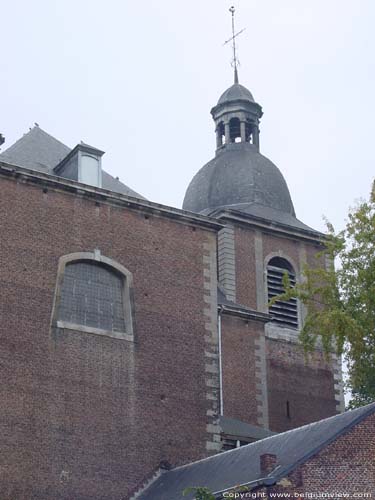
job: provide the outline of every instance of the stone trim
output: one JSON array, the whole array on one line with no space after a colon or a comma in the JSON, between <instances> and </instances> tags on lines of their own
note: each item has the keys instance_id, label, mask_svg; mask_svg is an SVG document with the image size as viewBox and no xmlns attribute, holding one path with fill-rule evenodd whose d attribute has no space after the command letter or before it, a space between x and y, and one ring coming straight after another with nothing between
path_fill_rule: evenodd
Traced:
<instances>
[{"instance_id":1,"label":"stone trim","mask_svg":"<svg viewBox=\"0 0 375 500\"><path fill-rule=\"evenodd\" d=\"M255 264L256 292L257 308L259 312L268 313L268 307L267 305L268 301L265 295L264 263L263 254L263 240L261 231L256 231L254 239L255 253Z\"/></svg>"},{"instance_id":2,"label":"stone trim","mask_svg":"<svg viewBox=\"0 0 375 500\"><path fill-rule=\"evenodd\" d=\"M271 317L267 314L258 312L243 306L235 304L231 305L227 304L219 304L218 309L224 314L233 316L241 318L248 320L258 321L264 323L271 321Z\"/></svg>"},{"instance_id":3,"label":"stone trim","mask_svg":"<svg viewBox=\"0 0 375 500\"><path fill-rule=\"evenodd\" d=\"M334 382L334 387L336 406L336 412L341 413L345 411L345 406L344 385L342 367L342 357L333 352L332 357L332 366ZM331 258L326 255L325 258L325 267L328 272L333 266L334 268L334 263Z\"/></svg>"},{"instance_id":4,"label":"stone trim","mask_svg":"<svg viewBox=\"0 0 375 500\"><path fill-rule=\"evenodd\" d=\"M231 224L233 223L242 225L248 228L252 227L259 230L265 229L269 234L276 234L280 237L284 237L289 239L310 241L319 244L324 245L324 241L325 235L317 231L293 227L275 221L271 221L238 211L234 211L229 208L219 208L214 210L210 214L210 216Z\"/></svg>"},{"instance_id":5,"label":"stone trim","mask_svg":"<svg viewBox=\"0 0 375 500\"><path fill-rule=\"evenodd\" d=\"M235 303L236 300L236 277L235 252L234 227L228 225L219 231L218 236L218 265L219 281L225 291L227 298Z\"/></svg>"},{"instance_id":6,"label":"stone trim","mask_svg":"<svg viewBox=\"0 0 375 500\"><path fill-rule=\"evenodd\" d=\"M270 322L265 325L265 333L266 337L275 340L280 340L293 343L298 344L300 343L299 338L299 330L289 328L280 326L272 322Z\"/></svg>"},{"instance_id":7,"label":"stone trim","mask_svg":"<svg viewBox=\"0 0 375 500\"><path fill-rule=\"evenodd\" d=\"M87 333L105 336L114 338L118 339L122 339L130 341L133 341L134 339L133 335L125 332L115 332L92 327L88 327L84 325L74 324L69 322L63 321L58 320L56 326L60 329L65 329Z\"/></svg>"},{"instance_id":8,"label":"stone trim","mask_svg":"<svg viewBox=\"0 0 375 500\"><path fill-rule=\"evenodd\" d=\"M343 380L342 365L342 357L336 354L332 354L332 363L334 383L334 387L336 406L336 411L339 413L343 413L345 410L344 384Z\"/></svg>"},{"instance_id":9,"label":"stone trim","mask_svg":"<svg viewBox=\"0 0 375 500\"><path fill-rule=\"evenodd\" d=\"M268 264L269 264L270 260L276 257L279 257L288 261L291 266L292 266L294 270L296 275L296 278L299 282L299 278L300 272L299 267L293 258L292 258L286 253L282 250L277 250L279 251L271 252L265 257L264 262L264 266L265 272L266 272Z\"/></svg>"},{"instance_id":10,"label":"stone trim","mask_svg":"<svg viewBox=\"0 0 375 500\"><path fill-rule=\"evenodd\" d=\"M42 189L51 188L51 189L60 190L77 195L85 196L90 199L102 203L106 203L127 208L160 217L166 217L188 225L204 227L205 229L216 232L225 226L214 218L179 209L137 198L105 189L86 185L79 182L34 170L24 167L0 161L0 175L9 178L35 184L39 184Z\"/></svg>"},{"instance_id":11,"label":"stone trim","mask_svg":"<svg viewBox=\"0 0 375 500\"><path fill-rule=\"evenodd\" d=\"M302 272L304 268L307 264L307 254L305 242L301 242L298 250L299 264L299 283L305 283L306 279ZM298 302L298 311L300 318L300 325L303 326L308 312L306 305L300 300Z\"/></svg>"},{"instance_id":12,"label":"stone trim","mask_svg":"<svg viewBox=\"0 0 375 500\"><path fill-rule=\"evenodd\" d=\"M207 434L206 445L206 450L209 454L221 451L221 439L220 435L221 429L218 422L220 403L219 356L218 318L217 309L217 258L216 243L215 239L211 237L209 242L203 244L203 266L204 288L203 304L204 304L203 314L205 318L205 333L204 337L205 343L205 374L206 396L206 430Z\"/></svg>"},{"instance_id":13,"label":"stone trim","mask_svg":"<svg viewBox=\"0 0 375 500\"><path fill-rule=\"evenodd\" d=\"M110 258L103 256L99 250L95 248L94 252L76 252L62 256L59 260L54 299L51 320L51 331L55 328L67 329L87 333L105 336L130 341L134 341L134 327L135 323L134 314L133 281L132 273L119 263ZM66 265L76 261L92 261L99 262L113 269L123 277L123 299L124 315L126 319L126 332L114 332L86 326L87 325L78 325L63 321L58 319L58 313L61 296L61 289Z\"/></svg>"},{"instance_id":14,"label":"stone trim","mask_svg":"<svg viewBox=\"0 0 375 500\"><path fill-rule=\"evenodd\" d=\"M255 367L257 412L257 424L268 430L269 426L268 390L267 375L266 352L265 334L262 332L254 342L255 346Z\"/></svg>"}]
</instances>

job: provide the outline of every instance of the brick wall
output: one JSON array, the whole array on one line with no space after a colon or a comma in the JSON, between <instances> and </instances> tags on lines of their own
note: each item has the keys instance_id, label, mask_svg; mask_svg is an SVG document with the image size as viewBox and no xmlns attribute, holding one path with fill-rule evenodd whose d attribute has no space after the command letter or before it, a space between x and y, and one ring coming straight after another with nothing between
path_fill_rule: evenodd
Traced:
<instances>
[{"instance_id":1,"label":"brick wall","mask_svg":"<svg viewBox=\"0 0 375 500\"><path fill-rule=\"evenodd\" d=\"M302 480L305 491L331 491L339 493L357 494L372 493L371 499L375 496L375 415L373 414L358 424L350 431L331 444L301 467Z\"/></svg>"},{"instance_id":2,"label":"brick wall","mask_svg":"<svg viewBox=\"0 0 375 500\"><path fill-rule=\"evenodd\" d=\"M268 402L263 402L258 386L257 395L259 403L263 406L264 418L258 420L258 424L276 431L283 431L336 414L339 407L337 390L335 390L334 369L332 363L327 363L322 353L317 352L308 362L298 344L298 331L266 325L266 374L261 372L261 365L258 360L255 376L263 378L262 383L268 393ZM290 260L298 276L305 261L311 266L324 264L314 256L322 249L318 244L293 237L286 237L244 226L235 226L236 283L235 284L237 302L262 312L268 312L266 288L266 263L269 258L278 255ZM243 383L238 375L231 377L231 386L227 383L226 392L238 395L243 391ZM243 357L242 346L238 339L245 334L232 333L233 343L231 347L233 359ZM247 404L236 402L236 414L240 416L239 407ZM301 321L305 312L301 304L299 312Z\"/></svg>"},{"instance_id":3,"label":"brick wall","mask_svg":"<svg viewBox=\"0 0 375 500\"><path fill-rule=\"evenodd\" d=\"M222 348L223 370L223 390L224 412L225 416L238 419L257 426L259 415L257 395L256 341L263 333L263 324L253 321L249 321L231 316L222 315Z\"/></svg>"},{"instance_id":4,"label":"brick wall","mask_svg":"<svg viewBox=\"0 0 375 500\"><path fill-rule=\"evenodd\" d=\"M256 290L257 286L256 279L256 267L255 244L255 231L241 227L235 227L235 242L236 264L236 302L256 310L258 307Z\"/></svg>"},{"instance_id":5,"label":"brick wall","mask_svg":"<svg viewBox=\"0 0 375 500\"><path fill-rule=\"evenodd\" d=\"M204 457L215 438L215 418L217 411L217 340L214 335L216 328L211 305L216 299L216 249L216 234L212 231L168 219L129 210L80 195L50 188L44 192L41 185L1 178L0 219L0 334L1 344L0 361L2 413L1 420L0 495L1 500L60 499L72 500L128 498L130 492L163 461L176 465ZM133 273L135 308L135 342L64 330L50 329L50 323L59 257L68 253L95 250L123 265Z\"/></svg>"},{"instance_id":6,"label":"brick wall","mask_svg":"<svg viewBox=\"0 0 375 500\"><path fill-rule=\"evenodd\" d=\"M314 498L329 498L374 498L375 494L375 415L372 414L326 447L295 470L288 476L280 481L277 486L268 489L268 493L280 493L285 495L289 494L291 498Z\"/></svg>"},{"instance_id":7,"label":"brick wall","mask_svg":"<svg viewBox=\"0 0 375 500\"><path fill-rule=\"evenodd\" d=\"M280 432L304 425L336 414L336 406L333 375L331 366L325 359L323 353L316 352L306 360L302 347L292 343L266 339L269 418L270 430Z\"/></svg>"}]
</instances>

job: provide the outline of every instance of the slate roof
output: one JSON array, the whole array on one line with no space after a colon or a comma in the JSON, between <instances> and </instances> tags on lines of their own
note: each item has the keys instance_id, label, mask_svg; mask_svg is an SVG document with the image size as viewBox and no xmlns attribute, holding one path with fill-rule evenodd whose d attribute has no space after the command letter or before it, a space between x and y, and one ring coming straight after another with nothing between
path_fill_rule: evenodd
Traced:
<instances>
[{"instance_id":1,"label":"slate roof","mask_svg":"<svg viewBox=\"0 0 375 500\"><path fill-rule=\"evenodd\" d=\"M375 402L373 404L335 416L252 443L190 464L185 465L161 474L138 498L142 500L183 500L192 499L193 495L183 497L182 493L185 488L196 486L205 486L215 493L224 491L238 485L261 482L262 476L260 469L260 455L267 453L277 455L277 465L274 471L268 477L269 485L281 479L364 419L375 412Z\"/></svg>"},{"instance_id":2,"label":"slate roof","mask_svg":"<svg viewBox=\"0 0 375 500\"><path fill-rule=\"evenodd\" d=\"M247 88L242 85L238 83L235 83L225 91L221 96L217 104L218 105L227 104L225 103L241 100L255 102L253 97L251 93Z\"/></svg>"},{"instance_id":3,"label":"slate roof","mask_svg":"<svg viewBox=\"0 0 375 500\"><path fill-rule=\"evenodd\" d=\"M217 291L217 296L218 304L221 305L233 305L234 303L234 302L229 300L226 296L224 292L221 288L221 286L218 286Z\"/></svg>"},{"instance_id":4,"label":"slate roof","mask_svg":"<svg viewBox=\"0 0 375 500\"><path fill-rule=\"evenodd\" d=\"M218 305L223 313L231 314L240 317L244 317L248 319L254 319L259 320L263 322L267 322L272 321L272 317L269 314L260 312L238 303L236 303L228 299L225 294L220 284L217 289L217 297Z\"/></svg>"},{"instance_id":5,"label":"slate roof","mask_svg":"<svg viewBox=\"0 0 375 500\"><path fill-rule=\"evenodd\" d=\"M70 148L59 141L44 131L39 127L35 125L29 132L25 134L12 145L0 154L0 160L6 162L32 169L48 173L70 152Z\"/></svg>"},{"instance_id":6,"label":"slate roof","mask_svg":"<svg viewBox=\"0 0 375 500\"><path fill-rule=\"evenodd\" d=\"M71 149L53 137L38 126L35 126L12 145L0 154L0 161L55 175L53 169L64 157L68 155ZM102 173L102 188L137 198L142 199L145 198L103 170Z\"/></svg>"},{"instance_id":7,"label":"slate roof","mask_svg":"<svg viewBox=\"0 0 375 500\"><path fill-rule=\"evenodd\" d=\"M219 419L219 424L221 428L223 434L235 437L239 439L241 438L245 438L257 440L263 439L272 435L276 435L276 433L257 426L252 425L237 419L229 418L222 415Z\"/></svg>"},{"instance_id":8,"label":"slate roof","mask_svg":"<svg viewBox=\"0 0 375 500\"><path fill-rule=\"evenodd\" d=\"M306 231L313 234L318 237L324 237L324 234L303 223L293 215L289 213L274 209L274 208L256 203L243 203L239 204L230 205L223 207L219 207L215 209L207 209L200 212L202 215L215 216L222 210L224 209L234 215L238 214L241 215L248 215L256 219L260 219L266 222L270 221L274 223L279 224L288 228Z\"/></svg>"},{"instance_id":9,"label":"slate roof","mask_svg":"<svg viewBox=\"0 0 375 500\"><path fill-rule=\"evenodd\" d=\"M219 149L214 159L207 163L193 178L187 190L183 204L183 209L199 213L207 209L244 204L255 204L271 208L279 212L283 212L295 217L295 212L287 184L279 169L271 161L261 154L254 145L247 143L226 144L222 149Z\"/></svg>"}]
</instances>

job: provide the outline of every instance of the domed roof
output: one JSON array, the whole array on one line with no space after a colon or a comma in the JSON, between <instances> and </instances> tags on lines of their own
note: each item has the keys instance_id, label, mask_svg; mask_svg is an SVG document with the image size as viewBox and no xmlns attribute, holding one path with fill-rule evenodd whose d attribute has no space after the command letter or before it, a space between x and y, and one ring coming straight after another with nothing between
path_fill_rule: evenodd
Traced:
<instances>
[{"instance_id":1,"label":"domed roof","mask_svg":"<svg viewBox=\"0 0 375 500\"><path fill-rule=\"evenodd\" d=\"M251 93L247 88L242 85L238 83L235 83L225 91L221 96L217 104L218 105L224 104L232 101L243 100L253 102L255 102L253 97Z\"/></svg>"},{"instance_id":2,"label":"domed roof","mask_svg":"<svg viewBox=\"0 0 375 500\"><path fill-rule=\"evenodd\" d=\"M260 153L254 145L247 143L233 143L225 146L222 150L218 150L216 157L205 165L195 176L188 187L183 204L183 209L195 212L200 212L220 207L252 203L263 206L295 216L294 208L286 182L278 168L268 159Z\"/></svg>"}]
</instances>

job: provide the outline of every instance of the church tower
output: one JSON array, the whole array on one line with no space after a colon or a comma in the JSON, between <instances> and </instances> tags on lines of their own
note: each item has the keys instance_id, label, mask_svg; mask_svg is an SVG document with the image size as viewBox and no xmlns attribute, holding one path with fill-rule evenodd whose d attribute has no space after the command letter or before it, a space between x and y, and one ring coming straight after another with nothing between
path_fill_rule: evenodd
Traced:
<instances>
[{"instance_id":1,"label":"church tower","mask_svg":"<svg viewBox=\"0 0 375 500\"><path fill-rule=\"evenodd\" d=\"M279 168L261 153L259 128L263 110L248 89L239 83L237 69L235 65L234 82L221 96L211 112L215 124L216 150L214 158L198 171L188 187L183 204L183 209L217 218L225 226L218 235L219 333L221 352L221 414L225 417L239 420L270 430L280 432L330 416L344 409L340 362L337 358L328 363L319 347L307 361L298 338L306 313L302 304L295 299L269 306L269 300L283 291L282 276L287 271L292 283L302 280L303 265L316 266L326 265L315 256L323 247L323 235L297 219L287 184Z\"/></svg>"}]
</instances>

